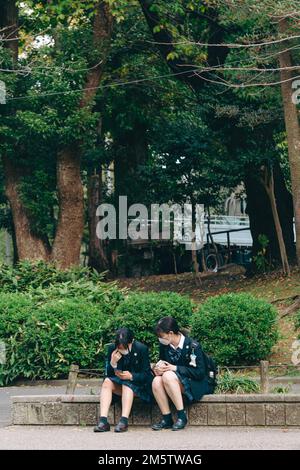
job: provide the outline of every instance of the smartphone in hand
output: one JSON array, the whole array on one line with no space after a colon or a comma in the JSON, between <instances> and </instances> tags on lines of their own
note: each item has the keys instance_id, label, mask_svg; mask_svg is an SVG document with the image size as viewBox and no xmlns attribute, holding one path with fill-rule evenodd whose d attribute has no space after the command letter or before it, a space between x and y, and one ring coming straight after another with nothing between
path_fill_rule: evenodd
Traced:
<instances>
[{"instance_id":1,"label":"smartphone in hand","mask_svg":"<svg viewBox=\"0 0 300 470\"><path fill-rule=\"evenodd\" d=\"M165 361L161 360L160 361L159 360L155 366L155 368L159 368L167 365L169 364Z\"/></svg>"}]
</instances>

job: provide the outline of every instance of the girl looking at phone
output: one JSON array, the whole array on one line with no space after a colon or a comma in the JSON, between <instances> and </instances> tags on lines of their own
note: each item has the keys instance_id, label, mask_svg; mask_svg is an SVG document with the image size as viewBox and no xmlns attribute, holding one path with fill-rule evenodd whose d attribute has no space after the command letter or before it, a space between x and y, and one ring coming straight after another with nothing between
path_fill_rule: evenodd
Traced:
<instances>
[{"instance_id":1,"label":"girl looking at phone","mask_svg":"<svg viewBox=\"0 0 300 470\"><path fill-rule=\"evenodd\" d=\"M130 329L124 327L119 329L116 333L115 342L109 346L108 351L106 365L106 377L102 385L100 401L100 419L98 424L94 429L95 432L106 432L110 430L110 425L107 419L109 409L113 399L120 397L122 405L122 415L119 422L115 428L115 432L124 432L128 430L128 419L132 406L134 397L137 396L146 402L150 402L152 398L151 391L151 384L153 377L150 366L148 349L145 345L134 339L134 336Z\"/></svg>"}]
</instances>

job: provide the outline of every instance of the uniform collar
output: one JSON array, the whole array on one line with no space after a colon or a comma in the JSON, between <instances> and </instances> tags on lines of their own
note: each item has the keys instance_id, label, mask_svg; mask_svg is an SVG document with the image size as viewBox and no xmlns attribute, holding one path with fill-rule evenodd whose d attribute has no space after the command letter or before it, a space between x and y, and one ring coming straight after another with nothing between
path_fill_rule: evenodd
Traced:
<instances>
[{"instance_id":1,"label":"uniform collar","mask_svg":"<svg viewBox=\"0 0 300 470\"><path fill-rule=\"evenodd\" d=\"M177 347L176 347L171 344L170 345L174 350L175 348L175 350L179 348L182 349L183 349L184 344L185 340L185 336L181 333L181 336L180 341Z\"/></svg>"}]
</instances>

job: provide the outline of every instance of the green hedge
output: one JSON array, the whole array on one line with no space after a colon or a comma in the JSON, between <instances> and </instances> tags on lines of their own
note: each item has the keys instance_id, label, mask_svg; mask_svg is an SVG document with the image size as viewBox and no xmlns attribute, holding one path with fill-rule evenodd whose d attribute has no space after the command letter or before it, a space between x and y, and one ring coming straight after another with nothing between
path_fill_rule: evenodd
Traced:
<instances>
[{"instance_id":1,"label":"green hedge","mask_svg":"<svg viewBox=\"0 0 300 470\"><path fill-rule=\"evenodd\" d=\"M0 366L0 385L8 384L19 378L38 379L52 379L66 376L71 363L77 363L82 369L99 368L104 367L105 345L112 340L116 329L122 326L126 326L132 329L137 339L147 344L150 348L152 361L156 359L158 354L158 342L153 329L158 320L166 315L175 317L183 329L192 326L192 336L201 342L204 348L208 352L221 364L227 365L242 364L252 364L267 357L278 339L277 318L276 310L268 303L246 294L229 294L210 298L197 309L195 304L186 296L171 292L149 293L132 293L125 296L126 291L119 289L115 283L104 282L102 276L88 270L80 268L64 272L44 263L33 263L23 262L12 268L0 266L0 340L5 342L7 357L6 363Z\"/></svg>"},{"instance_id":2,"label":"green hedge","mask_svg":"<svg viewBox=\"0 0 300 470\"><path fill-rule=\"evenodd\" d=\"M226 294L210 298L202 304L193 317L192 326L192 335L196 338L200 340L205 350L213 356L220 365L234 365L253 364L268 357L279 337L278 332L277 317L277 313L274 307L267 302L245 293L239 294Z\"/></svg>"},{"instance_id":3,"label":"green hedge","mask_svg":"<svg viewBox=\"0 0 300 470\"><path fill-rule=\"evenodd\" d=\"M23 292L31 289L40 287L44 288L52 285L59 284L63 282L87 279L96 276L99 278L103 279L101 275L95 273L87 268L81 267L77 267L67 270L59 270L54 264L41 261L32 262L24 260L17 263L16 265L12 266L5 264L0 264L0 287L1 291L12 292Z\"/></svg>"},{"instance_id":4,"label":"green hedge","mask_svg":"<svg viewBox=\"0 0 300 470\"><path fill-rule=\"evenodd\" d=\"M113 314L119 303L124 300L124 295L128 290L118 288L116 282L105 282L102 274L85 267L76 267L63 271L51 264L40 261L35 262L23 261L18 263L13 267L4 264L0 265L0 290L3 292L15 292L26 293L37 302L47 302L51 300L60 299L83 297L89 302L101 303L102 310L108 315Z\"/></svg>"},{"instance_id":5,"label":"green hedge","mask_svg":"<svg viewBox=\"0 0 300 470\"><path fill-rule=\"evenodd\" d=\"M58 286L64 283L73 283L78 282L83 283L87 281L91 281L95 284L104 285L104 273L100 273L87 267L75 266L67 270L62 270L60 269L52 263L41 261L31 261L23 260L12 266L5 264L0 264L0 288L1 292L20 292L29 291L33 289L42 288L44 289L49 287ZM111 285L115 283L107 283Z\"/></svg>"},{"instance_id":6,"label":"green hedge","mask_svg":"<svg viewBox=\"0 0 300 470\"><path fill-rule=\"evenodd\" d=\"M150 347L152 359L156 359L158 354L158 343L156 335L154 333L154 327L158 320L165 316L172 316L178 320L180 326L185 328L189 326L195 305L188 297L172 292L161 292L159 293L138 293L130 294L118 307L114 315L110 317L108 331L112 332L121 326L126 326L132 329L137 339L145 343Z\"/></svg>"},{"instance_id":7,"label":"green hedge","mask_svg":"<svg viewBox=\"0 0 300 470\"><path fill-rule=\"evenodd\" d=\"M69 299L58 299L49 301L42 304L37 303L27 295L21 294L0 294L0 337L6 346L6 363L0 366L0 385L8 384L18 378L39 379L51 379L66 376L71 363L79 364L81 368L96 368L103 367L104 361L104 348L103 339L107 322L107 316L99 304L87 302L85 298Z\"/></svg>"},{"instance_id":8,"label":"green hedge","mask_svg":"<svg viewBox=\"0 0 300 470\"><path fill-rule=\"evenodd\" d=\"M0 366L0 385L6 385L19 378L34 379L52 379L66 376L71 363L77 363L82 369L103 368L105 355L105 345L112 340L116 329L125 325L133 329L137 338L152 347L152 358L157 357L158 343L152 329L160 318L167 315L172 315L185 327L189 325L194 305L188 298L175 293L131 294L126 299L115 303L113 315L110 295L96 296L71 296L72 288L63 287L62 291L50 288L29 293L0 293L0 339L5 342L7 357L6 363Z\"/></svg>"}]
</instances>

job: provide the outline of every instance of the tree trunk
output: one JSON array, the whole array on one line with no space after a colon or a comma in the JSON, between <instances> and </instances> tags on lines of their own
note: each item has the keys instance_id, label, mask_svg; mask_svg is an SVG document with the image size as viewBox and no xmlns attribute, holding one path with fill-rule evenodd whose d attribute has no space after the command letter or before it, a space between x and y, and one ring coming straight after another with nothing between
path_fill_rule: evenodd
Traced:
<instances>
[{"instance_id":1,"label":"tree trunk","mask_svg":"<svg viewBox=\"0 0 300 470\"><path fill-rule=\"evenodd\" d=\"M40 259L48 260L50 255L49 246L47 240L43 240L37 235L32 232L31 227L30 220L20 196L18 188L21 180L22 170L5 155L2 155L3 166L5 181L5 193L11 207L14 230L14 246L17 252L13 258L36 260ZM10 41L4 42L5 47L11 52L12 60L12 64L16 64L18 57L18 10L15 0L9 0L1 4L0 27L3 31L4 39L9 37ZM10 110L9 113L14 113L14 110ZM6 108L1 110L6 113Z\"/></svg>"},{"instance_id":2,"label":"tree trunk","mask_svg":"<svg viewBox=\"0 0 300 470\"><path fill-rule=\"evenodd\" d=\"M78 149L74 146L65 149L58 154L57 159L57 181L59 208L59 212L57 228L52 250L52 259L57 265L63 269L79 263L80 258L81 242L84 225L84 210L83 189L80 171L80 158Z\"/></svg>"},{"instance_id":3,"label":"tree trunk","mask_svg":"<svg viewBox=\"0 0 300 470\"><path fill-rule=\"evenodd\" d=\"M281 88L284 111L286 130L287 134L289 161L290 167L292 190L294 210L296 235L296 253L298 265L300 265L300 130L298 114L296 106L292 100L292 95L293 91L292 86L292 82L293 74L291 70L284 70L286 68L292 66L291 52L288 49L279 55L279 60L280 66L283 70L281 70ZM288 28L288 23L286 19L282 19L279 23L279 30L284 36Z\"/></svg>"},{"instance_id":4,"label":"tree trunk","mask_svg":"<svg viewBox=\"0 0 300 470\"><path fill-rule=\"evenodd\" d=\"M211 227L210 220L211 222L210 213L210 208L211 207L207 206L207 211L208 219L207 217L208 222L207 225L208 235L214 251L215 253L216 258L217 268L220 267L219 264L220 258L217 246L215 243L214 239L211 232ZM209 249L209 246L208 247Z\"/></svg>"},{"instance_id":5,"label":"tree trunk","mask_svg":"<svg viewBox=\"0 0 300 470\"><path fill-rule=\"evenodd\" d=\"M74 265L79 264L81 247L84 225L84 197L80 171L81 165L81 142L77 141L73 145L63 149L59 153L57 159L57 184L59 204L59 214L57 228L52 251L52 258L57 265L64 269ZM100 84L109 48L112 29L112 18L107 4L101 1L98 5L94 19L93 28L93 41L95 49L99 51L99 60L102 56L102 61L95 67L89 71L80 104L81 108L91 108L97 92L97 88Z\"/></svg>"},{"instance_id":6,"label":"tree trunk","mask_svg":"<svg viewBox=\"0 0 300 470\"><path fill-rule=\"evenodd\" d=\"M23 259L38 260L38 259L49 260L50 253L50 249L46 241L37 236L31 231L30 222L18 191L18 187L20 179L17 170L11 162L7 158L3 158L4 171L5 175L6 187L5 192L10 204L11 208L16 239L16 243L18 256L19 259Z\"/></svg>"},{"instance_id":7,"label":"tree trunk","mask_svg":"<svg viewBox=\"0 0 300 470\"><path fill-rule=\"evenodd\" d=\"M263 234L267 236L269 243L267 251L268 257L275 262L281 261L280 253L272 211L269 199L265 189L257 175L259 170L255 167L250 167L246 169L244 180L247 197L247 207L246 211L249 216L250 222L250 228L253 241L252 250L252 257L256 255L261 248L258 239L259 235ZM293 228L293 208L292 197L286 187L284 177L279 164L275 163L273 168L274 176L274 188L278 211L288 258L293 263L295 259L294 235ZM250 271L255 271L255 267L253 264Z\"/></svg>"},{"instance_id":8,"label":"tree trunk","mask_svg":"<svg viewBox=\"0 0 300 470\"><path fill-rule=\"evenodd\" d=\"M198 285L202 284L201 275L200 275L198 259L197 254L197 248L196 227L196 203L192 198L191 202L192 208L192 234L191 249L191 253L192 263L195 281L196 285Z\"/></svg>"},{"instance_id":9,"label":"tree trunk","mask_svg":"<svg viewBox=\"0 0 300 470\"><path fill-rule=\"evenodd\" d=\"M148 143L146 137L146 130L143 126L136 125L133 130L122 135L116 138L116 152L114 164L115 178L115 198L117 202L120 195L127 195L129 204L137 202L134 194L131 198L131 191L135 186L131 183L136 181L135 173L138 167L146 162L148 157Z\"/></svg>"},{"instance_id":10,"label":"tree trunk","mask_svg":"<svg viewBox=\"0 0 300 470\"><path fill-rule=\"evenodd\" d=\"M13 249L13 256L12 261L13 259L13 264L15 264L19 261L18 254L17 245L16 241L15 228L12 219L11 224L11 233Z\"/></svg>"},{"instance_id":11,"label":"tree trunk","mask_svg":"<svg viewBox=\"0 0 300 470\"><path fill-rule=\"evenodd\" d=\"M293 220L294 218L293 201L292 195L286 186L284 175L278 162L273 165L274 189L277 209L279 214L280 222L282 228L284 241L289 262L294 264L296 260L296 254L294 236L294 225Z\"/></svg>"},{"instance_id":12,"label":"tree trunk","mask_svg":"<svg viewBox=\"0 0 300 470\"><path fill-rule=\"evenodd\" d=\"M277 207L274 189L274 183L273 170L266 167L264 167L264 173L262 179L264 186L269 198L273 217L274 222L276 230L277 238L279 246L280 253L283 271L285 274L290 275L290 269L288 261L287 256L281 225L278 212Z\"/></svg>"},{"instance_id":13,"label":"tree trunk","mask_svg":"<svg viewBox=\"0 0 300 470\"><path fill-rule=\"evenodd\" d=\"M88 265L93 268L100 272L104 271L109 269L109 265L105 250L103 245L105 241L101 240L97 237L96 230L98 219L96 215L96 210L102 200L101 187L102 189L102 175L100 170L99 174L94 174L89 176L88 193L88 214L89 236L89 260Z\"/></svg>"},{"instance_id":14,"label":"tree trunk","mask_svg":"<svg viewBox=\"0 0 300 470\"><path fill-rule=\"evenodd\" d=\"M1 2L0 23L0 29L3 29L2 34L4 39L9 37L10 41L4 42L4 47L10 50L12 54L13 61L16 62L18 58L18 8L16 4L16 0L6 0Z\"/></svg>"},{"instance_id":15,"label":"tree trunk","mask_svg":"<svg viewBox=\"0 0 300 470\"><path fill-rule=\"evenodd\" d=\"M142 126L136 124L133 131L127 132L116 137L114 142L116 151L114 161L114 197L117 216L117 221L119 218L119 196L123 195L127 196L128 207L134 203L144 201L137 201L136 198L141 190L136 174L138 167L146 162L148 157L148 143L146 137L146 129ZM113 273L117 273L117 266L119 254L124 251L124 245L126 245L126 241L117 239L114 244L110 240L110 246L114 248L111 251L111 269ZM125 251L127 258L127 249Z\"/></svg>"}]
</instances>

